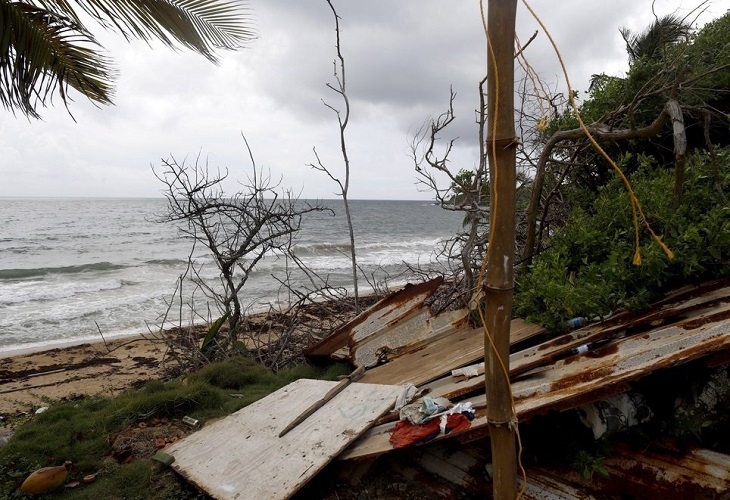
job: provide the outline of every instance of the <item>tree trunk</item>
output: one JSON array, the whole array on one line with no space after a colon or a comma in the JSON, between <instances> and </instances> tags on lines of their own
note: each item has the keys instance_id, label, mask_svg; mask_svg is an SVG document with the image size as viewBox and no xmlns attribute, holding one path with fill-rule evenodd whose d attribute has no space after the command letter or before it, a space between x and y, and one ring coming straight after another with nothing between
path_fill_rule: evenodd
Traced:
<instances>
[{"instance_id":1,"label":"tree trunk","mask_svg":"<svg viewBox=\"0 0 730 500\"><path fill-rule=\"evenodd\" d=\"M556 145L565 140L575 140L585 137L585 131L581 128L557 131L547 141L538 160L531 198L527 212L527 232L526 241L522 256L523 261L529 265L533 256L538 249L535 247L536 223L544 182L545 170L553 149ZM661 112L651 124L643 128L637 129L625 129L613 130L604 124L598 123L591 124L587 128L596 139L619 141L637 138L645 138L652 137L658 134L673 112L671 102L677 101L670 101L663 107Z\"/></svg>"},{"instance_id":2,"label":"tree trunk","mask_svg":"<svg viewBox=\"0 0 730 500\"><path fill-rule=\"evenodd\" d=\"M665 109L671 118L673 127L674 154L675 166L675 178L672 202L672 211L676 210L680 206L683 190L685 165L687 146L687 140L682 110L678 102L672 99L666 103Z\"/></svg>"},{"instance_id":3,"label":"tree trunk","mask_svg":"<svg viewBox=\"0 0 730 500\"><path fill-rule=\"evenodd\" d=\"M347 189L343 189L342 195L345 208L351 252L351 259L352 275L354 290L355 311L358 315L360 313L359 292L357 266L355 240L353 226L347 194ZM345 163L348 165L346 174L347 178L346 184L349 182L349 163ZM344 151L344 144L343 147L343 154L347 154Z\"/></svg>"},{"instance_id":4,"label":"tree trunk","mask_svg":"<svg viewBox=\"0 0 730 500\"><path fill-rule=\"evenodd\" d=\"M488 4L488 122L487 143L491 190L490 239L488 245L486 279L483 287L485 302L485 383L487 399L487 408L492 454L493 478L493 497L498 500L513 500L516 496L516 478L515 421L509 377L509 343L512 306L515 242L516 146L514 115L514 43L517 0L491 0Z\"/></svg>"}]
</instances>

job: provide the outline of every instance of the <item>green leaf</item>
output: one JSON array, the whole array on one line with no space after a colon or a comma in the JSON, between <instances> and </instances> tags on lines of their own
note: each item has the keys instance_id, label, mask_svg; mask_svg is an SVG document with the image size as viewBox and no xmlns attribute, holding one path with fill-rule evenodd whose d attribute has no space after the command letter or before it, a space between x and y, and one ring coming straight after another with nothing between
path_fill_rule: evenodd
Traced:
<instances>
[{"instance_id":1,"label":"green leaf","mask_svg":"<svg viewBox=\"0 0 730 500\"><path fill-rule=\"evenodd\" d=\"M218 335L221 328L230 315L230 312L226 312L224 315L211 324L208 334L205 337L201 346L201 352L207 352Z\"/></svg>"}]
</instances>

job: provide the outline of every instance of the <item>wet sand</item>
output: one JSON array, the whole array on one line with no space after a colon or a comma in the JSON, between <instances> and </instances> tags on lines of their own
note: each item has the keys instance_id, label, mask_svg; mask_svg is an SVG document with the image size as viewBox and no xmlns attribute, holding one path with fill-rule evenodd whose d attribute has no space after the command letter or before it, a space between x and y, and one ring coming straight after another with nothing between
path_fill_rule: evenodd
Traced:
<instances>
[{"instance_id":1,"label":"wet sand","mask_svg":"<svg viewBox=\"0 0 730 500\"><path fill-rule=\"evenodd\" d=\"M117 338L106 342L88 343L59 347L35 352L14 354L0 359L0 415L8 417L31 412L55 402L86 395L114 396L131 387L137 387L150 380L162 378L164 370L162 364L166 347L163 342L145 336Z\"/></svg>"}]
</instances>

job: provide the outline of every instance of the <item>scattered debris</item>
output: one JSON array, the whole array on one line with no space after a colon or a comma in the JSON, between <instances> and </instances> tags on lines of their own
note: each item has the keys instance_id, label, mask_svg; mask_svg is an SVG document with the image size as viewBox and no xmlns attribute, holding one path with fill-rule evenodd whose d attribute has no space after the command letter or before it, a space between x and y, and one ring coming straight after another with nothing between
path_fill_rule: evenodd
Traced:
<instances>
[{"instance_id":1,"label":"scattered debris","mask_svg":"<svg viewBox=\"0 0 730 500\"><path fill-rule=\"evenodd\" d=\"M358 383L350 384L285 437L277 438L277 432L333 386L329 384L315 386L301 380L166 449L175 460L173 468L216 498L230 498L230 491L241 491L228 474L247 479L245 491L256 496L288 497L336 457L341 464L363 464L352 460L380 456L400 447L424 468L444 476L455 484L482 487L488 480L488 458L479 453L488 434L484 380L484 332L471 324L465 309L434 315L426 304L441 282L437 280L404 288L379 302L333 334L306 350L310 357L327 356L367 368ZM574 322L578 329L545 341L545 330L518 319L512 321L510 368L515 408L521 424L540 414L582 408L583 416L596 437L651 419L652 413L644 398L631 392L632 384L659 370L666 370L707 357L707 366L718 367L704 387L697 388L697 404L714 408L730 391L726 366L730 361L730 279L697 287L685 287L641 314L619 313L598 323ZM624 484L660 484L672 484L691 498L730 490L728 456L700 449L684 455L662 451L640 454L623 449L620 456L609 457L601 465ZM532 468L528 479L526 498L546 498L539 493L554 491L554 498L593 498L584 481L552 476L549 471ZM376 420L392 408L398 395L400 410ZM369 413L354 426L355 410ZM261 484L249 482L253 476L262 477ZM268 489L274 483L281 487L275 491ZM274 467L261 473L261 467Z\"/></svg>"}]
</instances>

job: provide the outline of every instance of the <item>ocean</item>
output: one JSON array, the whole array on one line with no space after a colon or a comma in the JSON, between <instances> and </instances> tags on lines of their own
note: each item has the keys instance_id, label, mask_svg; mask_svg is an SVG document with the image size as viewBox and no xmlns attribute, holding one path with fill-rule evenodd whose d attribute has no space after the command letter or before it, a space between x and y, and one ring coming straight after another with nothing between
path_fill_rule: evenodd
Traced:
<instances>
[{"instance_id":1,"label":"ocean","mask_svg":"<svg viewBox=\"0 0 730 500\"><path fill-rule=\"evenodd\" d=\"M0 198L0 355L22 350L48 348L55 345L90 341L157 330L190 256L205 278L214 282L218 273L208 252L199 244L191 255L192 241L181 237L175 225L157 222L166 209L165 199L40 199ZM398 276L410 265L437 266L443 263L436 258L439 243L451 237L461 226L462 214L447 211L427 201L355 201L351 205L358 262L365 274ZM322 200L336 213L311 213L304 216L295 248L296 255L321 276L327 276L331 285L352 288L347 228L342 200ZM254 311L282 301L279 279L284 279L284 258L268 254L257 266L244 288L243 302ZM403 284L409 277L401 275L392 285ZM167 319L176 324L175 311L169 311ZM361 293L368 291L365 280L360 278Z\"/></svg>"}]
</instances>

